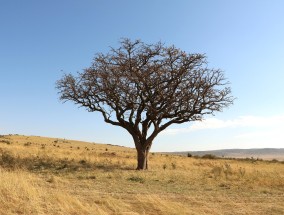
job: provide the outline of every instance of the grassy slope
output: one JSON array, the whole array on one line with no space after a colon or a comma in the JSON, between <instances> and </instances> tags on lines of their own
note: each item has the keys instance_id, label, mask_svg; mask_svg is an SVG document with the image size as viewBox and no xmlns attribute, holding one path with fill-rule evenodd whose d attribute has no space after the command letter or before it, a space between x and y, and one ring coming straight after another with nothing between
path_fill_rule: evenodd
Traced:
<instances>
[{"instance_id":1,"label":"grassy slope","mask_svg":"<svg viewBox=\"0 0 284 215\"><path fill-rule=\"evenodd\" d=\"M145 214L149 215L170 214L272 214L284 214L284 164L279 162L224 160L211 160L183 157L171 155L150 154L150 171L135 171L136 161L135 150L122 147L48 138L21 136L1 136L0 141L0 214L89 214Z\"/></svg>"}]
</instances>

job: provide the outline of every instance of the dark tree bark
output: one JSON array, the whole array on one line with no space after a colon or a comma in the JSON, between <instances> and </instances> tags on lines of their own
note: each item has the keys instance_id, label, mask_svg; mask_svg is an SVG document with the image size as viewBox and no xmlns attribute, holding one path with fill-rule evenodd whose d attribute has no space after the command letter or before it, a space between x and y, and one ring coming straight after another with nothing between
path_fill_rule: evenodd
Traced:
<instances>
[{"instance_id":1,"label":"dark tree bark","mask_svg":"<svg viewBox=\"0 0 284 215\"><path fill-rule=\"evenodd\" d=\"M137 152L137 158L138 164L136 169L143 170L148 168L148 155L152 144L157 135L171 125L200 120L206 115L211 115L222 110L232 104L234 99L231 95L231 90L229 86L229 82L225 79L223 72L219 69L208 69L205 55L201 54L188 54L173 46L167 47L160 43L148 45L140 41L131 42L128 38L121 41L121 47L116 49L112 48L110 52L106 54L101 53L97 54L91 67L85 69L76 77L71 74L67 74L57 81L57 88L59 91L60 99L64 101L71 101L80 106L84 107L91 112L101 112L105 122L125 129L130 133L133 138Z\"/></svg>"},{"instance_id":2,"label":"dark tree bark","mask_svg":"<svg viewBox=\"0 0 284 215\"><path fill-rule=\"evenodd\" d=\"M148 158L149 150L147 149L138 149L137 152L137 170L147 170L148 168Z\"/></svg>"}]
</instances>

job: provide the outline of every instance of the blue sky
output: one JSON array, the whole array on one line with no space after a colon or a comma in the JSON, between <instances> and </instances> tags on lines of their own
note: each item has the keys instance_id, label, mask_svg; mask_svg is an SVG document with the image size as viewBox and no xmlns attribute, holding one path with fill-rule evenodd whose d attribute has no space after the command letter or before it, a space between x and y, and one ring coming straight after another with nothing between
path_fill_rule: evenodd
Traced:
<instances>
[{"instance_id":1,"label":"blue sky","mask_svg":"<svg viewBox=\"0 0 284 215\"><path fill-rule=\"evenodd\" d=\"M65 73L75 73L91 65L95 53L108 51L110 46L117 47L120 38L140 39L148 44L162 41L167 45L174 45L188 52L195 53L206 53L210 67L223 69L231 84L233 94L237 99L234 105L220 113L210 117L202 123L189 123L171 127L160 135L153 144L152 151L167 151L200 150L228 148L241 148L284 147L284 100L282 96L284 89L284 0L252 0L248 1L208 0L193 1L189 0L170 1L166 0L145 0L141 1L121 0L81 0L42 1L34 0L0 0L0 134L19 134L57 137L123 145L133 147L132 139L128 133L121 128L105 124L98 113L90 113L70 103L62 104L58 99L54 83Z\"/></svg>"}]
</instances>

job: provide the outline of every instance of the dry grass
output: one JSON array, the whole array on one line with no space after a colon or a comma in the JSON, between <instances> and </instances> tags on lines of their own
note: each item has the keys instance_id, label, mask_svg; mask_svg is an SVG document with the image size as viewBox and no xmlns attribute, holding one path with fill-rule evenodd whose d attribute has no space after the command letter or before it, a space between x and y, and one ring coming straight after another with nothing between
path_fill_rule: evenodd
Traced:
<instances>
[{"instance_id":1,"label":"dry grass","mask_svg":"<svg viewBox=\"0 0 284 215\"><path fill-rule=\"evenodd\" d=\"M254 161L249 160L201 159L167 155L163 155L156 153L150 155L150 171L135 171L136 161L136 154L134 150L128 148L59 139L13 135L15 136L0 136L0 214L83 214L123 214L127 215L134 214L156 215L163 214L268 214L284 214L284 164L279 162Z\"/></svg>"}]
</instances>

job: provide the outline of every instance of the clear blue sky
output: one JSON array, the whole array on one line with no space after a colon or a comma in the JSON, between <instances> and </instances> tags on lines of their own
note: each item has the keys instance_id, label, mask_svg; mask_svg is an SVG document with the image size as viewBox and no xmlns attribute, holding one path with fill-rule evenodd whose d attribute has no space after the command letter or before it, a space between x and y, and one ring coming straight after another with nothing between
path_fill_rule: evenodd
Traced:
<instances>
[{"instance_id":1,"label":"clear blue sky","mask_svg":"<svg viewBox=\"0 0 284 215\"><path fill-rule=\"evenodd\" d=\"M171 1L167 0L145 0L141 1L125 0L81 0L40 1L36 0L0 0L0 134L21 134L57 137L123 145L133 147L132 138L123 129L105 124L100 114L87 112L71 103L62 104L58 99L54 83L66 72L75 73L89 66L96 52L107 52L110 46L116 47L121 36L141 40L148 43L154 43L161 40L168 45L174 45L188 52L206 53L210 67L223 69L232 84L233 95L238 98L233 106L200 124L189 123L171 127L157 138L152 147L152 151L166 151L199 150L229 148L284 147L284 100L282 95L284 91L284 0L240 0L236 1L220 0L202 0L198 1L186 0Z\"/></svg>"}]
</instances>

